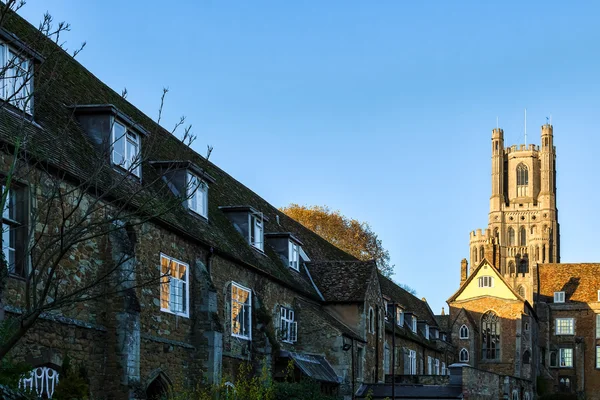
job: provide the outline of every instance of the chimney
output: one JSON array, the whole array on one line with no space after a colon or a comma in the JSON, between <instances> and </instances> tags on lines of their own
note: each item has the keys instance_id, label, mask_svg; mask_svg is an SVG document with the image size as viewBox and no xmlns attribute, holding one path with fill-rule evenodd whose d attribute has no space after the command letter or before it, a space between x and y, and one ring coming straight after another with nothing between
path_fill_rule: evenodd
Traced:
<instances>
[{"instance_id":1,"label":"chimney","mask_svg":"<svg viewBox=\"0 0 600 400\"><path fill-rule=\"evenodd\" d=\"M461 268L460 283L461 287L467 279L468 277L468 263L465 257L461 261Z\"/></svg>"},{"instance_id":2,"label":"chimney","mask_svg":"<svg viewBox=\"0 0 600 400\"><path fill-rule=\"evenodd\" d=\"M445 307L442 307L441 313L442 317L444 315L446 315L445 312Z\"/></svg>"}]
</instances>

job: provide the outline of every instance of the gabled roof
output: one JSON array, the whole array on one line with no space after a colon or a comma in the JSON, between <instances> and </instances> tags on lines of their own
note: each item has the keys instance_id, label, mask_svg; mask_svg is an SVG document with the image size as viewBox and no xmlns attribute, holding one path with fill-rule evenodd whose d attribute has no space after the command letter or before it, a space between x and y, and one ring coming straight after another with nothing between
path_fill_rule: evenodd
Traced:
<instances>
[{"instance_id":1,"label":"gabled roof","mask_svg":"<svg viewBox=\"0 0 600 400\"><path fill-rule=\"evenodd\" d=\"M479 327L475 320L469 311L463 308L460 308L460 310L452 321L452 322L449 327L451 331L456 322L460 316L460 315L464 313L466 317L471 325L471 326L475 331L479 332Z\"/></svg>"},{"instance_id":2,"label":"gabled roof","mask_svg":"<svg viewBox=\"0 0 600 400\"><path fill-rule=\"evenodd\" d=\"M306 264L315 283L323 295L326 301L331 302L359 302L363 301L374 272L377 268L375 261L319 261Z\"/></svg>"},{"instance_id":3,"label":"gabled roof","mask_svg":"<svg viewBox=\"0 0 600 400\"><path fill-rule=\"evenodd\" d=\"M437 322L433 313L426 301L421 300L396 284L395 282L379 273L378 276L382 294L390 298L390 299L404 307L404 312L415 314L419 320L425 321L429 326L437 326Z\"/></svg>"},{"instance_id":4,"label":"gabled roof","mask_svg":"<svg viewBox=\"0 0 600 400\"><path fill-rule=\"evenodd\" d=\"M489 269L488 273L492 273L514 296L515 298L524 302L528 302L524 298L520 296L504 278L495 267L484 258L479 264L477 268L471 273L469 277L461 286L447 301L449 303L454 302L465 290L471 283L479 273L482 268L487 268Z\"/></svg>"},{"instance_id":5,"label":"gabled roof","mask_svg":"<svg viewBox=\"0 0 600 400\"><path fill-rule=\"evenodd\" d=\"M450 315L435 315L435 319L438 325L440 330L444 332L448 332L450 327Z\"/></svg>"},{"instance_id":6,"label":"gabled roof","mask_svg":"<svg viewBox=\"0 0 600 400\"><path fill-rule=\"evenodd\" d=\"M313 260L356 260L354 257L337 248L283 213L214 164L185 145L178 139L101 81L49 39L41 39L38 30L18 15L12 13L5 22L4 27L25 42L37 43L39 48L32 49L40 52L45 61L36 72L36 85L51 85L52 93L36 92L34 122L24 124L29 143L30 156L64 172L72 180L84 180L92 176L98 176L98 188L102 191L118 174L109 167L100 173L96 171L97 164L93 163L99 156L79 124L75 123L73 112L67 105L86 105L109 104L113 106L150 134L143 140L144 157L154 161L185 160L198 166L216 181L210 187L208 206L208 222L200 222L182 207L155 219L157 223L196 243L212 250L222 257L233 260L277 281L296 291L318 299L318 295L305 275L292 270L282 263L280 258L270 246L265 245L264 252L267 256L254 250L238 232L219 206L248 205L265 214L265 232L290 232L303 243ZM0 141L13 145L15 141L15 130L21 128L23 121L17 114L4 108L0 108ZM142 167L142 184L151 181L160 181L159 171L145 164ZM159 199L172 192L146 186L141 195L145 199ZM228 152L225 148L214 150L224 153Z\"/></svg>"}]
</instances>

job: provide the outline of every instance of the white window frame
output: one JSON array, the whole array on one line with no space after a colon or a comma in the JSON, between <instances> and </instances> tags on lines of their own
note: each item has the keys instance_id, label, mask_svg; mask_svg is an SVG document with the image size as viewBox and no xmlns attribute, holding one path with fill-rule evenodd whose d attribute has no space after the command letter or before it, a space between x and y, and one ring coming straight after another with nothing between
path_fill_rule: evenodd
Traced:
<instances>
[{"instance_id":1,"label":"white window frame","mask_svg":"<svg viewBox=\"0 0 600 400\"><path fill-rule=\"evenodd\" d=\"M482 276L478 278L478 287L481 288L490 288L494 287L494 278L491 276Z\"/></svg>"},{"instance_id":2,"label":"white window frame","mask_svg":"<svg viewBox=\"0 0 600 400\"><path fill-rule=\"evenodd\" d=\"M187 176L187 183L186 187L187 191L187 201L188 209L201 216L208 219L208 184L200 177L188 171Z\"/></svg>"},{"instance_id":3,"label":"white window frame","mask_svg":"<svg viewBox=\"0 0 600 400\"><path fill-rule=\"evenodd\" d=\"M596 369L600 369L600 346L596 345L598 346L595 346L596 350L596 355L595 359L596 359L595 363Z\"/></svg>"},{"instance_id":4,"label":"white window frame","mask_svg":"<svg viewBox=\"0 0 600 400\"><path fill-rule=\"evenodd\" d=\"M557 291L559 292L554 292L554 303L565 303L565 292L563 291Z\"/></svg>"},{"instance_id":5,"label":"white window frame","mask_svg":"<svg viewBox=\"0 0 600 400\"><path fill-rule=\"evenodd\" d=\"M558 360L558 364L560 368L572 368L573 366L573 349L571 348L561 348L560 347L558 356L559 356ZM565 353L569 353L570 363L568 366L566 363L563 365L563 359L565 359Z\"/></svg>"},{"instance_id":6,"label":"white window frame","mask_svg":"<svg viewBox=\"0 0 600 400\"><path fill-rule=\"evenodd\" d=\"M283 342L292 344L297 341L297 322L295 319L295 313L293 309L286 307L281 306L280 311L280 328L282 340Z\"/></svg>"},{"instance_id":7,"label":"white window frame","mask_svg":"<svg viewBox=\"0 0 600 400\"><path fill-rule=\"evenodd\" d=\"M425 337L428 341L430 337L430 330L428 324L425 324Z\"/></svg>"},{"instance_id":8,"label":"white window frame","mask_svg":"<svg viewBox=\"0 0 600 400\"><path fill-rule=\"evenodd\" d=\"M460 327L459 332L459 338L462 339L469 339L469 328L464 324ZM463 335L463 327L465 332L466 330L466 335Z\"/></svg>"},{"instance_id":9,"label":"white window frame","mask_svg":"<svg viewBox=\"0 0 600 400\"><path fill-rule=\"evenodd\" d=\"M417 318L413 314L411 324L412 322L411 330L415 333L417 333Z\"/></svg>"},{"instance_id":10,"label":"white window frame","mask_svg":"<svg viewBox=\"0 0 600 400\"><path fill-rule=\"evenodd\" d=\"M160 253L160 267L161 276L160 295L161 311L184 317L189 318L189 264L176 259L163 253ZM169 274L172 267L172 263L176 264L180 267L185 267L185 279L176 278L172 276L168 277L164 275L163 266L163 259L167 260L168 272ZM184 307L184 311L174 310L173 311L171 301L173 294L172 292L175 288L175 293L180 294L185 297L182 302L181 306ZM163 288L167 283L169 286L169 297L167 307L163 307ZM180 282L185 285L185 289L182 290Z\"/></svg>"},{"instance_id":11,"label":"white window frame","mask_svg":"<svg viewBox=\"0 0 600 400\"><path fill-rule=\"evenodd\" d=\"M441 375L444 376L445 376L447 371L446 370L446 366L445 362L442 362L441 365Z\"/></svg>"},{"instance_id":12,"label":"white window frame","mask_svg":"<svg viewBox=\"0 0 600 400\"><path fill-rule=\"evenodd\" d=\"M459 361L464 363L469 362L470 357L469 356L469 352L466 348L462 348L459 353ZM463 354L467 354L466 355L466 358L463 358ZM463 352L464 350L464 353Z\"/></svg>"},{"instance_id":13,"label":"white window frame","mask_svg":"<svg viewBox=\"0 0 600 400\"><path fill-rule=\"evenodd\" d=\"M264 218L262 213L254 214L256 213L249 213L249 242L252 246L261 251L264 251Z\"/></svg>"},{"instance_id":14,"label":"white window frame","mask_svg":"<svg viewBox=\"0 0 600 400\"><path fill-rule=\"evenodd\" d=\"M519 393L517 389L514 389L512 392L512 400L519 400Z\"/></svg>"},{"instance_id":15,"label":"white window frame","mask_svg":"<svg viewBox=\"0 0 600 400\"><path fill-rule=\"evenodd\" d=\"M555 335L559 336L568 335L575 335L575 322L574 318L555 318Z\"/></svg>"},{"instance_id":16,"label":"white window frame","mask_svg":"<svg viewBox=\"0 0 600 400\"><path fill-rule=\"evenodd\" d=\"M6 43L0 41L0 70L3 70L8 76L3 78L0 87L0 98L7 100L12 105L30 115L32 115L33 107L33 84L34 80L33 67L33 59L29 57L23 52L12 48ZM15 80L24 78L19 91L14 92L10 89L11 85L16 87ZM20 74L25 74L25 76L19 76L12 70L16 68L21 70ZM24 90L25 100L19 100L20 94ZM9 64L13 64L11 68L8 68ZM21 66L26 63L25 69Z\"/></svg>"},{"instance_id":17,"label":"white window frame","mask_svg":"<svg viewBox=\"0 0 600 400\"><path fill-rule=\"evenodd\" d=\"M384 345L384 362L383 366L384 374L389 374L391 369L390 367L391 363L391 354L390 347L387 342Z\"/></svg>"},{"instance_id":18,"label":"white window frame","mask_svg":"<svg viewBox=\"0 0 600 400\"><path fill-rule=\"evenodd\" d=\"M403 327L404 325L404 313L403 309L397 306L396 309L396 322L398 326Z\"/></svg>"},{"instance_id":19,"label":"white window frame","mask_svg":"<svg viewBox=\"0 0 600 400\"><path fill-rule=\"evenodd\" d=\"M2 211L2 248L9 273L16 273L16 261L18 256L17 251L17 239L16 235L17 229L21 224L16 219L17 207L17 203L14 189L6 189L6 186L2 185L0 195L7 191L6 202L3 210Z\"/></svg>"},{"instance_id":20,"label":"white window frame","mask_svg":"<svg viewBox=\"0 0 600 400\"><path fill-rule=\"evenodd\" d=\"M416 375L417 371L417 364L416 351L414 350L409 350L410 371L410 375Z\"/></svg>"},{"instance_id":21,"label":"white window frame","mask_svg":"<svg viewBox=\"0 0 600 400\"><path fill-rule=\"evenodd\" d=\"M596 314L596 338L599 339L600 339L600 313L598 314Z\"/></svg>"},{"instance_id":22,"label":"white window frame","mask_svg":"<svg viewBox=\"0 0 600 400\"><path fill-rule=\"evenodd\" d=\"M432 375L433 373L433 359L431 356L427 356L427 375Z\"/></svg>"},{"instance_id":23,"label":"white window frame","mask_svg":"<svg viewBox=\"0 0 600 400\"><path fill-rule=\"evenodd\" d=\"M440 375L440 360L436 358L434 361L434 375Z\"/></svg>"},{"instance_id":24,"label":"white window frame","mask_svg":"<svg viewBox=\"0 0 600 400\"><path fill-rule=\"evenodd\" d=\"M300 248L299 244L289 239L288 244L288 253L289 267L297 271L299 271L300 257Z\"/></svg>"},{"instance_id":25,"label":"white window frame","mask_svg":"<svg viewBox=\"0 0 600 400\"><path fill-rule=\"evenodd\" d=\"M245 340L252 340L252 291L248 288L241 285L235 282L232 282L230 295L231 307L230 321L231 327L231 335L234 337ZM233 328L234 316L233 314L234 310L233 305L234 301L240 305L240 312L242 312L244 316L243 318L248 320L248 330L247 334L241 333L241 334L233 332ZM237 300L233 298L233 288L243 291L248 292L248 296L247 303L242 303ZM245 328L242 323L241 328L242 333ZM246 313L248 314L246 317Z\"/></svg>"},{"instance_id":26,"label":"white window frame","mask_svg":"<svg viewBox=\"0 0 600 400\"><path fill-rule=\"evenodd\" d=\"M135 176L139 178L141 174L141 138L138 133L134 132L122 123L113 118L112 120L111 141L111 157L112 163L120 168L130 172ZM117 154L115 150L115 145L118 140L123 140L123 149L122 160L117 159ZM116 133L115 129L117 125L123 128L125 132L122 136L116 138ZM134 144L137 148L137 154L133 155L129 153L129 148L128 144ZM136 163L135 168L132 168L132 163Z\"/></svg>"}]
</instances>

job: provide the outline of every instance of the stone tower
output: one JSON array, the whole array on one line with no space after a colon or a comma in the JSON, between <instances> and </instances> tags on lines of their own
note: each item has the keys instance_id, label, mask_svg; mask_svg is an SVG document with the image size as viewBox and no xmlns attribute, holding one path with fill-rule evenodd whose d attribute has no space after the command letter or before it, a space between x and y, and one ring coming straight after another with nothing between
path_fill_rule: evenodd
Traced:
<instances>
[{"instance_id":1,"label":"stone tower","mask_svg":"<svg viewBox=\"0 0 600 400\"><path fill-rule=\"evenodd\" d=\"M488 227L483 233L480 229L470 234L470 249L471 271L475 268L484 257L493 264L523 297L532 301L532 268L538 263L560 262L560 251L558 213L556 205L556 154L553 142L553 125L546 124L541 127L541 146L532 145L514 145L504 148L503 129L495 128L492 132L492 188Z\"/></svg>"}]
</instances>

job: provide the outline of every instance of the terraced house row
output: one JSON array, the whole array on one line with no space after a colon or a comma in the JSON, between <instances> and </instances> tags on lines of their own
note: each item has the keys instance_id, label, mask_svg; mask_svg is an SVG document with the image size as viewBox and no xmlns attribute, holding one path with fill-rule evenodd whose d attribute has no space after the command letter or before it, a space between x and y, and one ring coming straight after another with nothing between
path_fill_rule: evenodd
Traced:
<instances>
[{"instance_id":1,"label":"terraced house row","mask_svg":"<svg viewBox=\"0 0 600 400\"><path fill-rule=\"evenodd\" d=\"M0 115L1 167L6 203L3 214L3 248L8 271L2 285L3 321L18 320L20 337L8 355L32 365L31 377L22 380L22 386L51 399L67 358L86 370L93 398L120 399L155 398L204 383L219 383L223 378L235 385L240 364L248 363L257 370L266 362L276 379L280 379L291 361L298 376L307 376L320 383L322 391L351 397L361 384L382 382L388 374L446 375L457 351L449 343L450 333L440 327L428 305L380 274L374 262L362 262L343 252L293 220L185 144L185 131L177 138L95 77L49 37L12 12L8 14L0 31L2 62L6 85L2 86Z\"/></svg>"}]
</instances>

